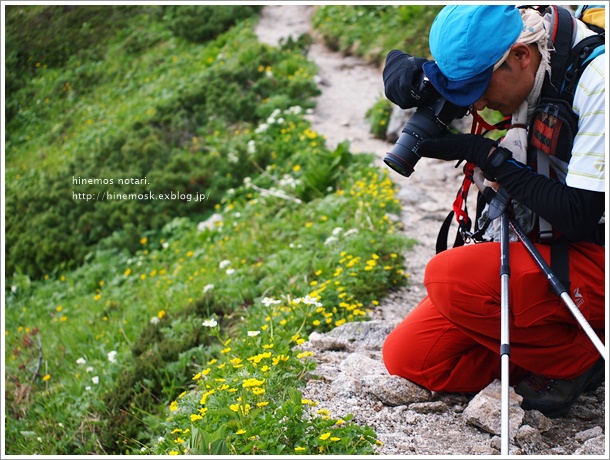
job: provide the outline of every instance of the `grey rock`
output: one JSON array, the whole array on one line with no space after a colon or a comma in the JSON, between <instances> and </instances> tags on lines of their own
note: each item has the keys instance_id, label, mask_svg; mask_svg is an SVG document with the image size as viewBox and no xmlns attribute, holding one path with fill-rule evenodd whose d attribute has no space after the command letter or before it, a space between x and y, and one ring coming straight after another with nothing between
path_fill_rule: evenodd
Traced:
<instances>
[{"instance_id":1,"label":"grey rock","mask_svg":"<svg viewBox=\"0 0 610 460\"><path fill-rule=\"evenodd\" d=\"M605 435L601 435L596 437L589 439L584 443L582 447L578 448L574 453L576 455L587 456L600 455L604 456L607 455L605 448Z\"/></svg>"},{"instance_id":2,"label":"grey rock","mask_svg":"<svg viewBox=\"0 0 610 460\"><path fill-rule=\"evenodd\" d=\"M464 411L463 415L468 422L492 434L501 434L501 384L499 380L495 380L475 396ZM524 416L524 412L520 405L522 397L514 392L510 387L509 396L509 436L512 441L515 436Z\"/></svg>"},{"instance_id":3,"label":"grey rock","mask_svg":"<svg viewBox=\"0 0 610 460\"><path fill-rule=\"evenodd\" d=\"M579 442L583 443L590 439L603 435L603 429L599 426L595 426L595 427L588 429L578 433L575 435L575 439Z\"/></svg>"},{"instance_id":4,"label":"grey rock","mask_svg":"<svg viewBox=\"0 0 610 460\"><path fill-rule=\"evenodd\" d=\"M518 430L515 440L518 445L522 448L525 454L529 455L534 454L538 452L546 446L542 440L540 432L536 429L528 425L522 425Z\"/></svg>"},{"instance_id":5,"label":"grey rock","mask_svg":"<svg viewBox=\"0 0 610 460\"><path fill-rule=\"evenodd\" d=\"M448 407L444 402L440 401L431 401L429 402L419 402L413 403L409 405L409 409L421 414L442 413L450 409Z\"/></svg>"},{"instance_id":6,"label":"grey rock","mask_svg":"<svg viewBox=\"0 0 610 460\"><path fill-rule=\"evenodd\" d=\"M375 397L388 406L395 406L406 405L416 402L429 401L431 397L431 392L401 377L390 375L368 375L361 378L362 387L365 392Z\"/></svg>"}]
</instances>

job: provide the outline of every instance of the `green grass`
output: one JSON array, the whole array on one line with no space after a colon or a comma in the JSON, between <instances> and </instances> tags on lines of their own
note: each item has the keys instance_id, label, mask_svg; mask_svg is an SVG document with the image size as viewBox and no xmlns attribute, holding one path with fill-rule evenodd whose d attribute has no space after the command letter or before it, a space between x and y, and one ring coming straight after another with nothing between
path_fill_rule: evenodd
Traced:
<instances>
[{"instance_id":1,"label":"green grass","mask_svg":"<svg viewBox=\"0 0 610 460\"><path fill-rule=\"evenodd\" d=\"M360 56L379 65L383 63L388 52L393 49L399 49L411 55L431 58L426 38L433 20L442 7L433 5L406 5L363 5L348 7L341 5L332 5L318 6L312 18L313 24L320 33L330 47L348 54Z\"/></svg>"},{"instance_id":2,"label":"green grass","mask_svg":"<svg viewBox=\"0 0 610 460\"><path fill-rule=\"evenodd\" d=\"M6 124L7 251L18 248L4 277L5 453L16 455L161 454L374 454L377 437L371 428L352 423L349 413L336 420L314 401L303 400L300 390L316 369L311 356L297 348L314 331L325 332L348 321L363 321L389 290L408 283L404 253L414 242L400 234L390 215L401 211L387 171L373 167L371 155L351 155L348 142L329 152L321 135L313 131L305 115L313 104L315 67L305 59L299 40L279 50L255 42L252 19L245 19L219 32L197 8L186 15L155 7L111 10L126 21L91 23L95 35L81 25L86 11L26 6L7 34L19 41L19 48L9 48L8 70L24 73L6 102L12 113ZM159 193L179 188L191 194L192 201L84 203L72 199L72 177L147 177ZM49 41L48 62L33 51L44 49L44 30L39 27L34 35L22 34L22 28L38 17L87 40L73 50L63 41ZM144 192L143 186L116 186L113 192ZM183 20L200 19L184 34ZM211 29L215 37L200 41ZM32 59L22 53L31 48Z\"/></svg>"}]
</instances>

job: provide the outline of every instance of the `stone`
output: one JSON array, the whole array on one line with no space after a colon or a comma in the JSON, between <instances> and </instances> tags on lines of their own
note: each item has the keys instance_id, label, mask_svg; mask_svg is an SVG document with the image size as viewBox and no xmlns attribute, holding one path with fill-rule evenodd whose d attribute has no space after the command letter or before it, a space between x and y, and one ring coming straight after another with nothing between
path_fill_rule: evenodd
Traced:
<instances>
[{"instance_id":1,"label":"stone","mask_svg":"<svg viewBox=\"0 0 610 460\"><path fill-rule=\"evenodd\" d=\"M474 397L470 402L462 414L468 422L492 434L501 434L501 385L500 381L496 379ZM520 406L522 399L521 395L516 394L512 388L509 389L509 436L512 441L515 436L524 416L524 411Z\"/></svg>"}]
</instances>

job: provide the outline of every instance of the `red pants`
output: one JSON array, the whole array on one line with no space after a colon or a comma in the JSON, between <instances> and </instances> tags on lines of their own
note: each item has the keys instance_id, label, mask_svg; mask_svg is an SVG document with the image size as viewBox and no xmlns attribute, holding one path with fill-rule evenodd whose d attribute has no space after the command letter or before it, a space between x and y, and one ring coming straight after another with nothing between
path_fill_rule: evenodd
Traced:
<instances>
[{"instance_id":1,"label":"red pants","mask_svg":"<svg viewBox=\"0 0 610 460\"><path fill-rule=\"evenodd\" d=\"M388 335L383 347L384 362L390 374L401 376L433 391L464 392L478 392L500 375L500 322L501 312L500 243L481 243L447 250L437 255L428 263L424 281L429 295ZM510 369L511 385L515 384L531 372L551 378L573 378L581 374L600 358L598 351L565 304L552 290L546 277L522 243L510 243L509 254L510 272L509 285L510 313ZM605 252L602 246L586 243L570 245L570 295L591 326L603 341L605 326ZM549 264L550 246L536 245L542 256Z\"/></svg>"}]
</instances>

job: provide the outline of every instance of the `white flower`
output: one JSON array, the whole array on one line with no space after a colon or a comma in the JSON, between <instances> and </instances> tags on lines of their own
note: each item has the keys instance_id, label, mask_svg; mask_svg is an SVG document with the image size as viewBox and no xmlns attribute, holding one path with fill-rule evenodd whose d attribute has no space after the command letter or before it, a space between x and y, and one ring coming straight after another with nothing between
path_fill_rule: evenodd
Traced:
<instances>
[{"instance_id":1,"label":"white flower","mask_svg":"<svg viewBox=\"0 0 610 460\"><path fill-rule=\"evenodd\" d=\"M249 140L247 144L247 150L248 154L252 155L253 154L256 152L256 144L255 140Z\"/></svg>"},{"instance_id":2,"label":"white flower","mask_svg":"<svg viewBox=\"0 0 610 460\"><path fill-rule=\"evenodd\" d=\"M219 263L219 268L222 269L223 269L230 265L230 260L224 260Z\"/></svg>"},{"instance_id":3,"label":"white flower","mask_svg":"<svg viewBox=\"0 0 610 460\"><path fill-rule=\"evenodd\" d=\"M291 107L285 111L285 113L298 115L298 114L302 113L302 108L299 106L293 106Z\"/></svg>"},{"instance_id":4,"label":"white flower","mask_svg":"<svg viewBox=\"0 0 610 460\"><path fill-rule=\"evenodd\" d=\"M235 271L236 270L231 268L226 270L226 274L229 275L233 274Z\"/></svg>"},{"instance_id":5,"label":"white flower","mask_svg":"<svg viewBox=\"0 0 610 460\"><path fill-rule=\"evenodd\" d=\"M95 384L99 384L99 376L96 376L91 379L94 385Z\"/></svg>"},{"instance_id":6,"label":"white flower","mask_svg":"<svg viewBox=\"0 0 610 460\"><path fill-rule=\"evenodd\" d=\"M86 368L86 372L89 373L94 371L94 368L89 366L89 367Z\"/></svg>"},{"instance_id":7,"label":"white flower","mask_svg":"<svg viewBox=\"0 0 610 460\"><path fill-rule=\"evenodd\" d=\"M268 306L272 304L277 304L281 303L281 300L274 300L273 298L265 297L261 302L266 306Z\"/></svg>"},{"instance_id":8,"label":"white flower","mask_svg":"<svg viewBox=\"0 0 610 460\"><path fill-rule=\"evenodd\" d=\"M289 187L293 189L299 184L299 181L298 181L293 177L289 175L285 175L280 179L279 184L282 187Z\"/></svg>"},{"instance_id":9,"label":"white flower","mask_svg":"<svg viewBox=\"0 0 610 460\"><path fill-rule=\"evenodd\" d=\"M332 234L332 235L336 236L337 235L343 231L343 228L339 227L337 227L333 229Z\"/></svg>"},{"instance_id":10,"label":"white flower","mask_svg":"<svg viewBox=\"0 0 610 460\"><path fill-rule=\"evenodd\" d=\"M109 352L107 354L109 362L113 363L117 363L116 356L118 352L114 350Z\"/></svg>"},{"instance_id":11,"label":"white flower","mask_svg":"<svg viewBox=\"0 0 610 460\"><path fill-rule=\"evenodd\" d=\"M229 152L227 156L228 161L231 163L237 163L239 160L239 158L237 154L233 152Z\"/></svg>"},{"instance_id":12,"label":"white flower","mask_svg":"<svg viewBox=\"0 0 610 460\"><path fill-rule=\"evenodd\" d=\"M322 304L315 299L308 295L303 299L303 302L308 305L314 305L318 307L322 306Z\"/></svg>"},{"instance_id":13,"label":"white flower","mask_svg":"<svg viewBox=\"0 0 610 460\"><path fill-rule=\"evenodd\" d=\"M207 284L203 289L203 293L206 293L214 288L214 284Z\"/></svg>"},{"instance_id":14,"label":"white flower","mask_svg":"<svg viewBox=\"0 0 610 460\"><path fill-rule=\"evenodd\" d=\"M160 318L157 317L159 316L155 316L151 318L150 321L151 324L158 324L160 322Z\"/></svg>"},{"instance_id":15,"label":"white flower","mask_svg":"<svg viewBox=\"0 0 610 460\"><path fill-rule=\"evenodd\" d=\"M202 325L205 327L209 327L211 328L216 327L218 323L217 322L215 319L208 319L210 320L203 321Z\"/></svg>"},{"instance_id":16,"label":"white flower","mask_svg":"<svg viewBox=\"0 0 610 460\"><path fill-rule=\"evenodd\" d=\"M260 333L261 332L257 330L255 331L248 331L247 334L249 337L254 337L259 335Z\"/></svg>"},{"instance_id":17,"label":"white flower","mask_svg":"<svg viewBox=\"0 0 610 460\"><path fill-rule=\"evenodd\" d=\"M168 242L164 242L162 245L163 248L166 249L169 247L169 243Z\"/></svg>"},{"instance_id":18,"label":"white flower","mask_svg":"<svg viewBox=\"0 0 610 460\"><path fill-rule=\"evenodd\" d=\"M164 441L165 439L165 438L161 436L159 437L158 438L158 442L160 443Z\"/></svg>"},{"instance_id":19,"label":"white flower","mask_svg":"<svg viewBox=\"0 0 610 460\"><path fill-rule=\"evenodd\" d=\"M85 389L87 391L91 391L91 386L86 386Z\"/></svg>"},{"instance_id":20,"label":"white flower","mask_svg":"<svg viewBox=\"0 0 610 460\"><path fill-rule=\"evenodd\" d=\"M254 132L259 133L265 132L268 128L268 124L266 123L261 123Z\"/></svg>"},{"instance_id":21,"label":"white flower","mask_svg":"<svg viewBox=\"0 0 610 460\"><path fill-rule=\"evenodd\" d=\"M326 245L332 244L333 242L338 241L338 238L334 236L330 236L325 240L323 244Z\"/></svg>"},{"instance_id":22,"label":"white flower","mask_svg":"<svg viewBox=\"0 0 610 460\"><path fill-rule=\"evenodd\" d=\"M352 229L348 230L348 231L344 233L344 237L346 237L352 234L354 234L358 233L358 229Z\"/></svg>"},{"instance_id":23,"label":"white flower","mask_svg":"<svg viewBox=\"0 0 610 460\"><path fill-rule=\"evenodd\" d=\"M76 362L77 364L82 365L86 363L86 362L85 358L82 357L76 360Z\"/></svg>"}]
</instances>

